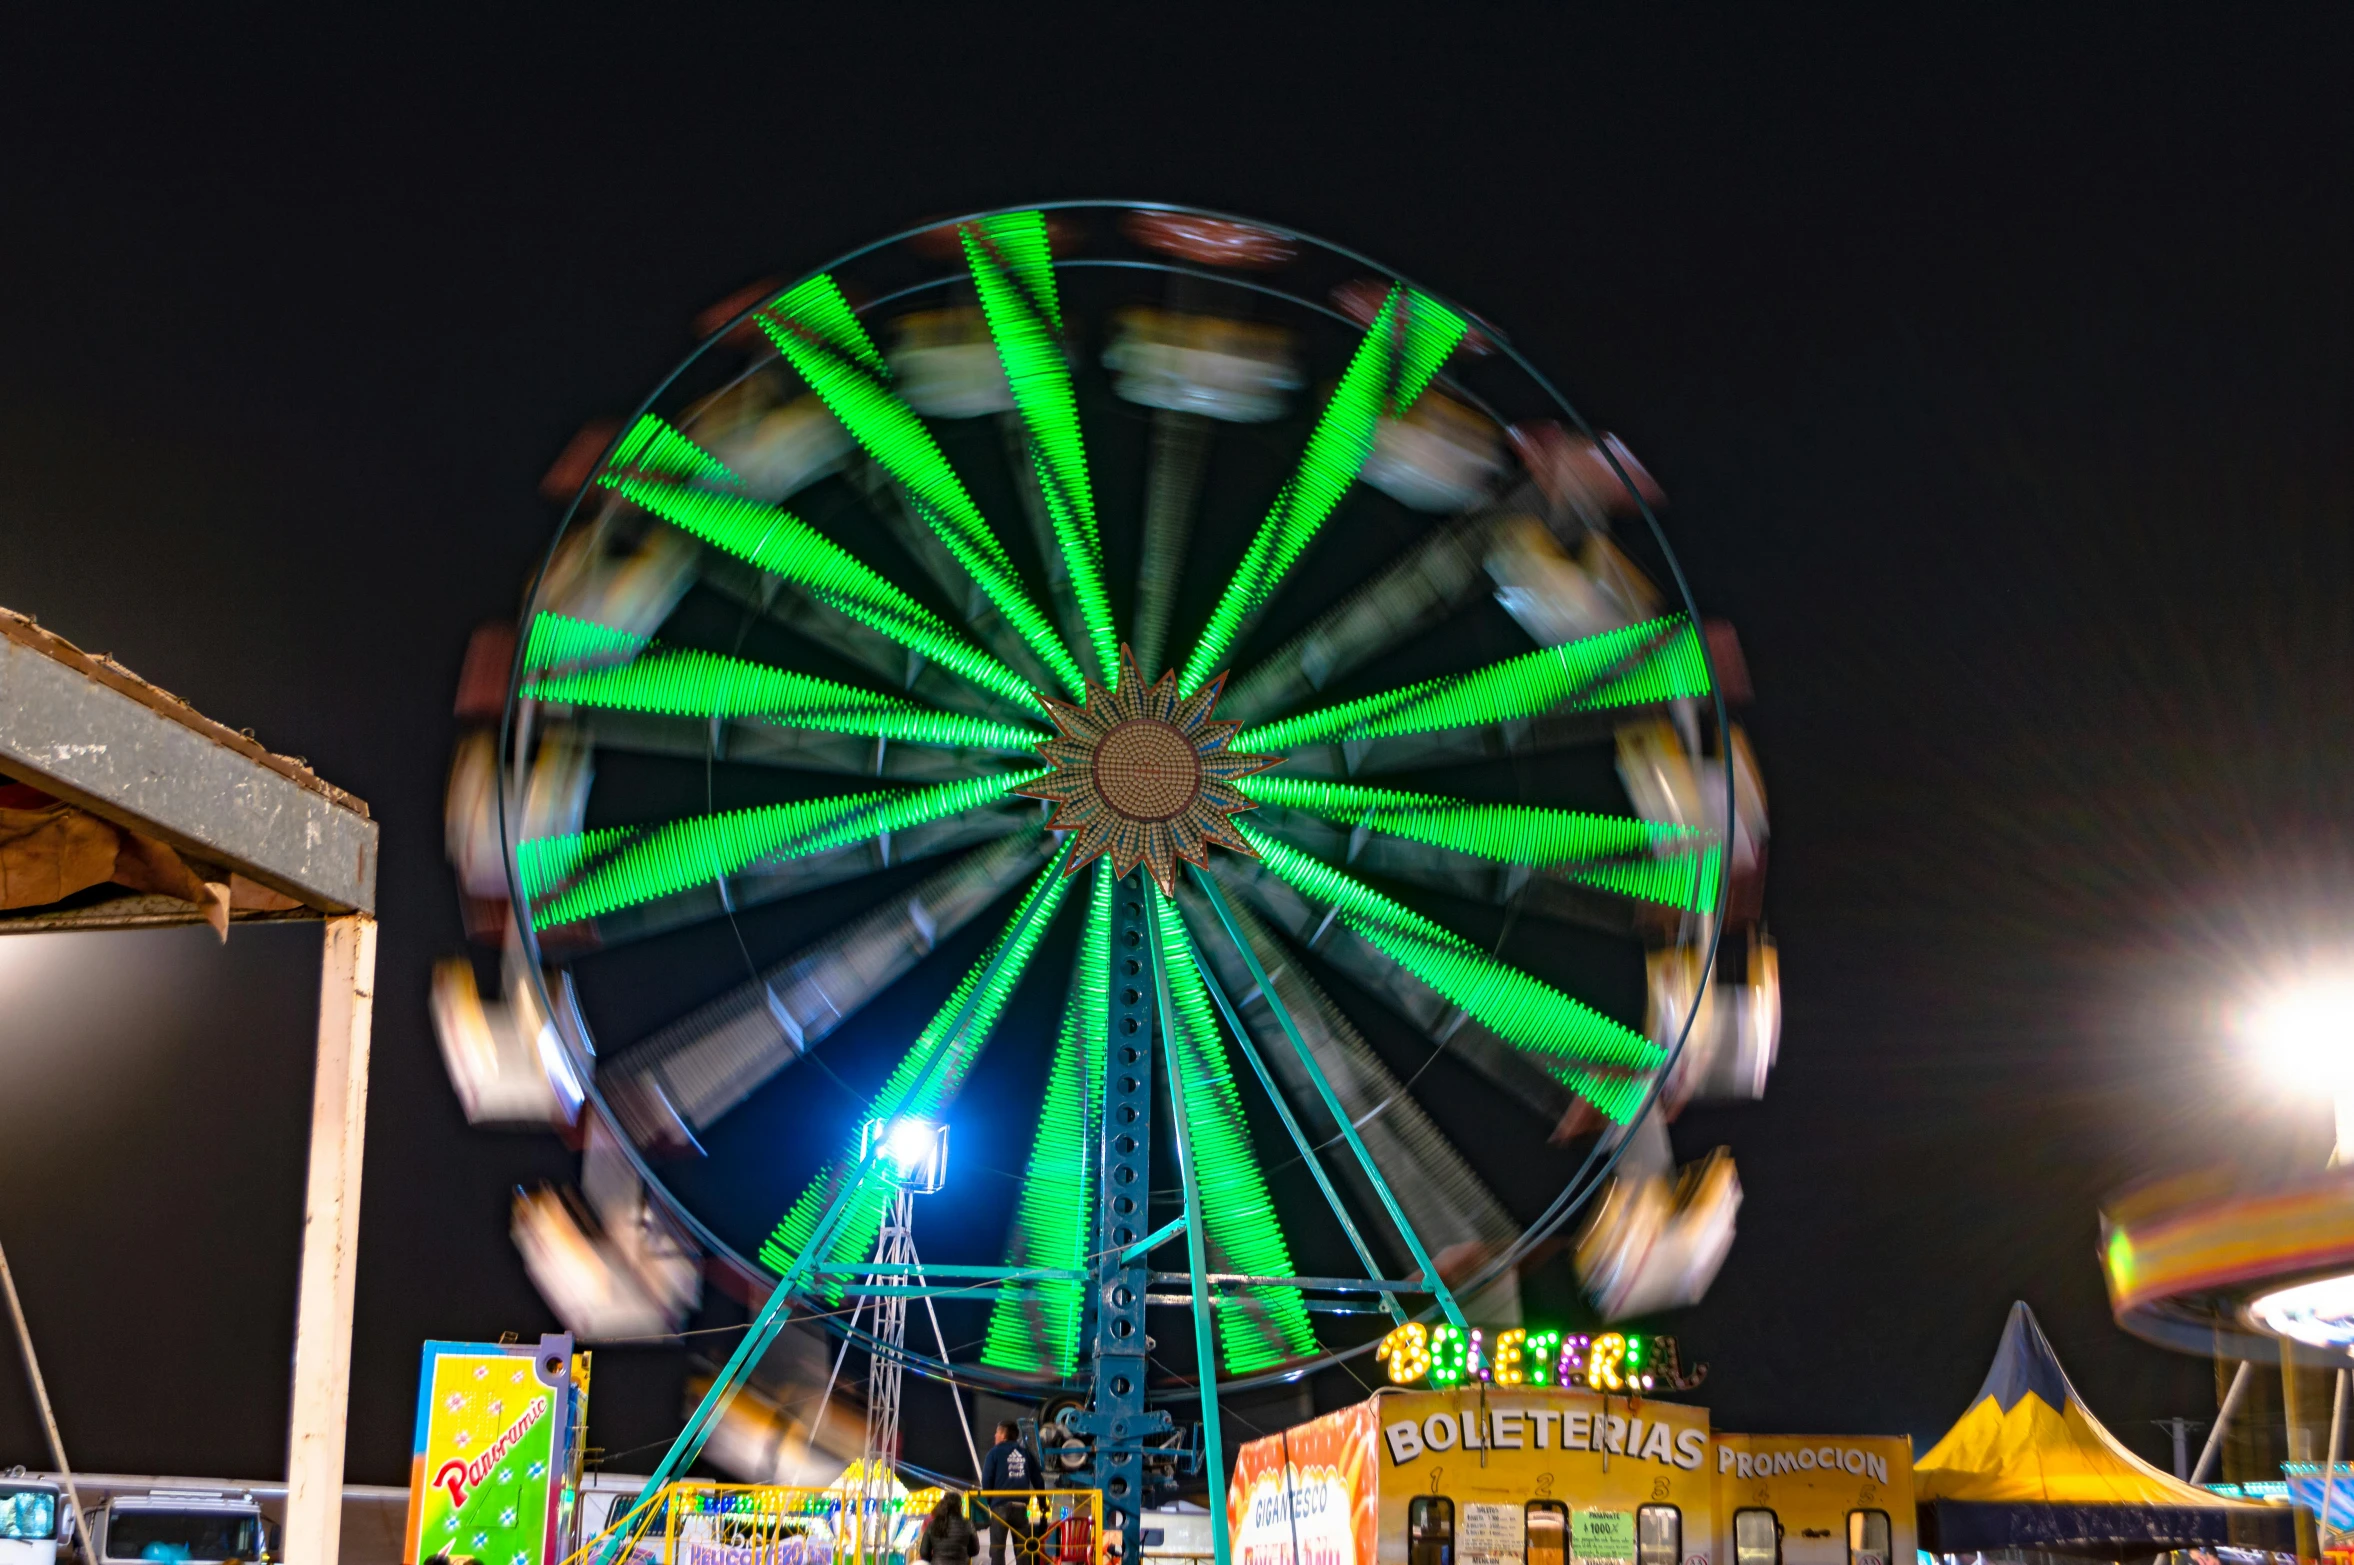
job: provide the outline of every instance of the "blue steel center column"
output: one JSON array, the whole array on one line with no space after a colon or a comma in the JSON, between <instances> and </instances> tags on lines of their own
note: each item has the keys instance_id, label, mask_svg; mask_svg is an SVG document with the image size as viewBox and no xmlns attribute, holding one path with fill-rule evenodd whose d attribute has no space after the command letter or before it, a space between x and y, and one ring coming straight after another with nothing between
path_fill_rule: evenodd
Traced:
<instances>
[{"instance_id":1,"label":"blue steel center column","mask_svg":"<svg viewBox=\"0 0 2354 1565\"><path fill-rule=\"evenodd\" d=\"M1090 1411L1074 1422L1093 1438L1093 1485L1103 1490L1106 1528L1123 1531L1123 1560L1141 1562L1140 1515L1144 1492L1143 1449L1146 1437L1172 1429L1168 1413L1145 1411L1147 1257L1123 1263L1122 1252L1148 1233L1154 995L1150 980L1146 898L1139 872L1115 884L1109 965L1109 1026L1100 1150L1099 1208L1093 1257L1094 1383Z\"/></svg>"}]
</instances>

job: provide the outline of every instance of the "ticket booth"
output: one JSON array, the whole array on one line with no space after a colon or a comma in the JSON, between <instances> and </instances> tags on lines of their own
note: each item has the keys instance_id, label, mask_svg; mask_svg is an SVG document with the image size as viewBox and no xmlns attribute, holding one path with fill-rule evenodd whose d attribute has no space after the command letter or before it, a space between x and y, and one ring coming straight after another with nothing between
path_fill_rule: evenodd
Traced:
<instances>
[{"instance_id":1,"label":"ticket booth","mask_svg":"<svg viewBox=\"0 0 2354 1565\"><path fill-rule=\"evenodd\" d=\"M1909 1442L1886 1436L1758 1436L1715 1433L1706 1410L1683 1403L1573 1389L1468 1383L1444 1390L1385 1389L1361 1403L1243 1446L1229 1490L1229 1515L1238 1565L1712 1565L1841 1565L1910 1565L1914 1541Z\"/></svg>"},{"instance_id":2,"label":"ticket booth","mask_svg":"<svg viewBox=\"0 0 2354 1565\"><path fill-rule=\"evenodd\" d=\"M1911 1486L1911 1446L1907 1437L1754 1435L1719 1432L1714 1439L1715 1514L1719 1519L1715 1550L1722 1565L1905 1565L1915 1557L1915 1514Z\"/></svg>"}]
</instances>

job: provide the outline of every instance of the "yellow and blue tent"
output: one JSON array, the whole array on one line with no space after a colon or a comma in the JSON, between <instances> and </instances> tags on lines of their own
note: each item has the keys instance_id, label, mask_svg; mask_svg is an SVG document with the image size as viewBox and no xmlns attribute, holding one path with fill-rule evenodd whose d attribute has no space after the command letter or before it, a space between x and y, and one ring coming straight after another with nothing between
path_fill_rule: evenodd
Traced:
<instances>
[{"instance_id":1,"label":"yellow and blue tent","mask_svg":"<svg viewBox=\"0 0 2354 1565\"><path fill-rule=\"evenodd\" d=\"M2293 1548L2293 1517L2284 1509L2227 1499L2171 1476L2132 1454L2079 1399L2028 1305L2015 1302L1992 1365L1972 1405L1939 1442L1914 1462L1914 1490L1920 1513L1921 1548L1937 1554L2012 1549L2099 1555L2104 1557L2226 1544L2264 1548Z\"/></svg>"}]
</instances>

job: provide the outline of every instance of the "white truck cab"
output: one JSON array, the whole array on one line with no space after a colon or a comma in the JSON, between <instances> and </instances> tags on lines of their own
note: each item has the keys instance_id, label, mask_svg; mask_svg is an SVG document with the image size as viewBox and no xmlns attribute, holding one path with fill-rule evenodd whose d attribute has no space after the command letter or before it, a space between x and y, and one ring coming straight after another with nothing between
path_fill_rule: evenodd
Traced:
<instances>
[{"instance_id":1,"label":"white truck cab","mask_svg":"<svg viewBox=\"0 0 2354 1565\"><path fill-rule=\"evenodd\" d=\"M56 1565L61 1526L70 1513L58 1483L28 1475L21 1466L0 1476L0 1565Z\"/></svg>"},{"instance_id":2,"label":"white truck cab","mask_svg":"<svg viewBox=\"0 0 2354 1565\"><path fill-rule=\"evenodd\" d=\"M222 1491L154 1490L142 1495L117 1495L88 1512L89 1565L138 1565L142 1562L160 1562L164 1565L216 1565L233 1560L255 1565L275 1558L278 1546L277 1529L263 1515L255 1496Z\"/></svg>"}]
</instances>

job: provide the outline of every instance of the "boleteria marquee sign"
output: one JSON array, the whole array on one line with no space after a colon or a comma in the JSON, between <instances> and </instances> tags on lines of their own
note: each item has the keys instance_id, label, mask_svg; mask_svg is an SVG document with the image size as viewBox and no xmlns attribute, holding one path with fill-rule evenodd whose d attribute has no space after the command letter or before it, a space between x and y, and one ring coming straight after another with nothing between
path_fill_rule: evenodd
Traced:
<instances>
[{"instance_id":1,"label":"boleteria marquee sign","mask_svg":"<svg viewBox=\"0 0 2354 1565\"><path fill-rule=\"evenodd\" d=\"M570 1336L543 1336L537 1345L430 1341L424 1344L403 1560L410 1565L437 1558L477 1560L482 1565L553 1565L562 1558L560 1542L568 1516L576 1405L576 1369Z\"/></svg>"},{"instance_id":2,"label":"boleteria marquee sign","mask_svg":"<svg viewBox=\"0 0 2354 1565\"><path fill-rule=\"evenodd\" d=\"M1392 1329L1375 1352L1393 1384L1448 1389L1468 1382L1485 1381L1501 1387L1563 1387L1611 1394L1690 1389L1702 1382L1705 1366L1683 1373L1673 1337L1613 1332L1595 1334L1517 1327L1493 1330L1411 1322Z\"/></svg>"}]
</instances>

